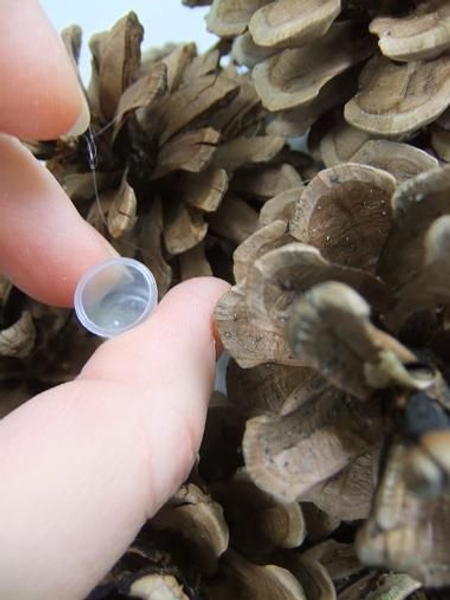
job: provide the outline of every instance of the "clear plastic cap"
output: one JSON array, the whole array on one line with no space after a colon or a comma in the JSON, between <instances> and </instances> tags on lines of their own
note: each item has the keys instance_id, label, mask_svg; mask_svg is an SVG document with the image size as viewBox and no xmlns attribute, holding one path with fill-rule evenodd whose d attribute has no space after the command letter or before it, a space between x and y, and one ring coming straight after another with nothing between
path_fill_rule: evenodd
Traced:
<instances>
[{"instance_id":1,"label":"clear plastic cap","mask_svg":"<svg viewBox=\"0 0 450 600\"><path fill-rule=\"evenodd\" d=\"M75 290L74 305L76 314L80 322L86 329L99 336L106 338L111 338L132 328L145 320L154 309L157 303L157 287L155 279L150 270L142 263L134 259L117 257L96 265L87 271L81 278Z\"/></svg>"}]
</instances>

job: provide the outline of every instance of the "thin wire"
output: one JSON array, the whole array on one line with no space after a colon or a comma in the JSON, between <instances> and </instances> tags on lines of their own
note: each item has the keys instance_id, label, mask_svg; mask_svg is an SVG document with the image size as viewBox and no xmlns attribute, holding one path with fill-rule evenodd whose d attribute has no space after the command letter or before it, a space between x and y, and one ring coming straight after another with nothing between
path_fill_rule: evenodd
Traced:
<instances>
[{"instance_id":1,"label":"thin wire","mask_svg":"<svg viewBox=\"0 0 450 600\"><path fill-rule=\"evenodd\" d=\"M87 150L87 160L89 168L92 174L93 185L96 202L102 222L108 231L108 225L106 217L102 207L98 187L97 173L98 161L98 152L95 138L106 130L106 128L110 126L113 121L112 121L98 132L95 133L90 125L84 136ZM120 243L131 249L131 252L139 251L146 252L145 248L137 244L129 242L122 239Z\"/></svg>"},{"instance_id":2,"label":"thin wire","mask_svg":"<svg viewBox=\"0 0 450 600\"><path fill-rule=\"evenodd\" d=\"M99 210L100 216L103 223L106 227L108 226L106 217L103 211L99 194L98 184L96 171L98 164L98 153L96 144L94 138L94 134L91 126L89 126L88 131L84 136L86 142L88 163L92 176L95 197L97 206Z\"/></svg>"}]
</instances>

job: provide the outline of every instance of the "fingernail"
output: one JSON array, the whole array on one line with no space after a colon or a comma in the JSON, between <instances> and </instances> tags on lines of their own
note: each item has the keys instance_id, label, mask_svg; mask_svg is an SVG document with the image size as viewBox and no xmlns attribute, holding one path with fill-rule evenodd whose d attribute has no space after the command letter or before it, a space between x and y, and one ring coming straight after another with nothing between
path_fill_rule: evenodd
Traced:
<instances>
[{"instance_id":1,"label":"fingernail","mask_svg":"<svg viewBox=\"0 0 450 600\"><path fill-rule=\"evenodd\" d=\"M80 88L81 106L81 111L75 123L66 134L68 136L78 136L85 132L88 128L90 123L90 111L88 103L86 98L82 90Z\"/></svg>"}]
</instances>

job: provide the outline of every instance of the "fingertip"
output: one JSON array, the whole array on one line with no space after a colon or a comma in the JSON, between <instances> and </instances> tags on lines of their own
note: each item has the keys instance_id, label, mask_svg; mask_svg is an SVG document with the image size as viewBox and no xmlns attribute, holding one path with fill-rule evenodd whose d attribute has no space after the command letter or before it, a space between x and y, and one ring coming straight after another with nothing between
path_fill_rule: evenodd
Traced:
<instances>
[{"instance_id":1,"label":"fingertip","mask_svg":"<svg viewBox=\"0 0 450 600\"><path fill-rule=\"evenodd\" d=\"M211 334L215 343L216 359L220 357L224 349L213 315L214 308L218 301L231 287L229 283L222 279L216 277L204 276L189 279L171 289L164 299L161 310L164 311L164 318L169 312L181 314L187 307L198 307L198 316L202 319L205 303L210 311L209 320L209 325Z\"/></svg>"},{"instance_id":2,"label":"fingertip","mask_svg":"<svg viewBox=\"0 0 450 600\"><path fill-rule=\"evenodd\" d=\"M26 139L54 139L71 130L79 133L87 128L89 121L89 111L75 71L61 40L39 3L34 0L3 0L0 4L0 78L3 83L0 98L0 131Z\"/></svg>"},{"instance_id":3,"label":"fingertip","mask_svg":"<svg viewBox=\"0 0 450 600\"><path fill-rule=\"evenodd\" d=\"M172 456L171 468L159 462L153 465L153 485L147 507L153 510L160 500L166 498L175 490L191 467L200 446L215 376L217 354L213 323L213 311L218 300L229 288L229 283L213 277L202 277L188 280L176 286L166 294L155 312L146 322L127 332L109 340L99 347L80 373L78 380L124 384L141 390L140 400L134 399L133 406L140 406L142 424L150 432L145 436L149 441L149 454L154 457ZM160 435L164 429L168 435Z\"/></svg>"},{"instance_id":4,"label":"fingertip","mask_svg":"<svg viewBox=\"0 0 450 600\"><path fill-rule=\"evenodd\" d=\"M211 380L214 376L214 365L220 351L220 343L214 323L213 312L218 300L231 287L228 283L216 277L199 277L190 279L169 290L148 320L137 327L109 340L97 350L80 374L81 378L102 379L113 379L121 381L145 382L158 372L163 373L170 368L181 378L185 372L188 379L192 374L203 382ZM151 375L148 367L150 362L156 372ZM142 356L148 357L145 361L140 360Z\"/></svg>"},{"instance_id":5,"label":"fingertip","mask_svg":"<svg viewBox=\"0 0 450 600\"><path fill-rule=\"evenodd\" d=\"M85 270L97 263L110 257L114 250L102 236L82 218L55 179L45 167L37 162L28 150L13 137L0 133L0 206L1 210L0 229L0 270L18 287L37 300L57 306L71 306L76 285Z\"/></svg>"}]
</instances>

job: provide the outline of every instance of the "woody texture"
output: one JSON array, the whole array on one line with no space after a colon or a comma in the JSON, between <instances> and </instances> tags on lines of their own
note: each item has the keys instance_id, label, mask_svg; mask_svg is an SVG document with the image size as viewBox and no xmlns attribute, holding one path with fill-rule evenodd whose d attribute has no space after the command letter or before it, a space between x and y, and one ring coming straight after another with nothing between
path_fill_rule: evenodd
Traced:
<instances>
[{"instance_id":1,"label":"woody texture","mask_svg":"<svg viewBox=\"0 0 450 600\"><path fill-rule=\"evenodd\" d=\"M50 169L80 211L123 255L138 258L154 272L161 297L176 283L198 275L214 274L233 284L215 308L215 324L229 357L225 391L213 392L201 451L189 479L146 526L124 556L91 594L89 600L136 598L147 600L436 600L450 595L450 268L450 2L442 0L213 0L185 0L186 10L207 5L206 26L218 42L202 55L191 42L141 49L144 28L133 12L90 40L92 76L86 92L91 110L91 129L83 135L47 142L23 141ZM46 307L23 295L4 278L0 279L0 415L4 415L37 392L74 377L99 343L78 326L71 311ZM80 51L81 32L75 25L61 34L75 64Z\"/></svg>"}]
</instances>

